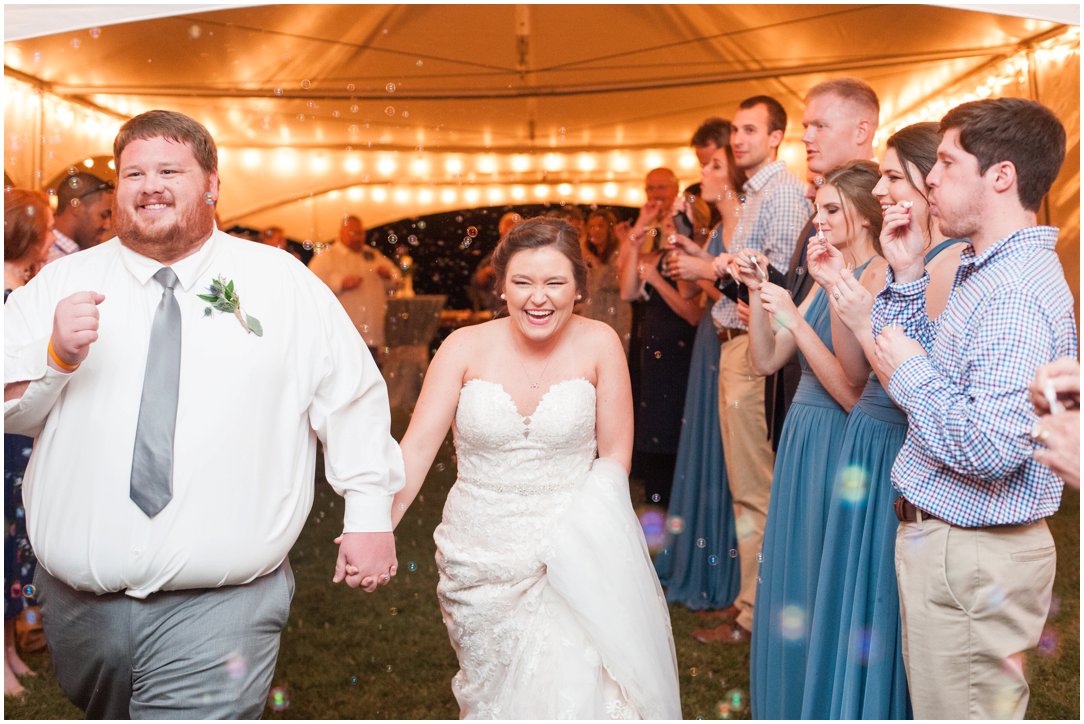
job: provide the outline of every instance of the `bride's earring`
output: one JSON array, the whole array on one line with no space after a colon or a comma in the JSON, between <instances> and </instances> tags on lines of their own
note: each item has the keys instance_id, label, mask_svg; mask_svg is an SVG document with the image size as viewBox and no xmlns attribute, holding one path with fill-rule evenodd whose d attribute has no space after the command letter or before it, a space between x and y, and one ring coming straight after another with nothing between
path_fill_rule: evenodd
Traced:
<instances>
[{"instance_id":1,"label":"bride's earring","mask_svg":"<svg viewBox=\"0 0 1084 724\"><path fill-rule=\"evenodd\" d=\"M501 293L498 297L502 300L506 300L506 298L507 298L505 293Z\"/></svg>"},{"instance_id":2,"label":"bride's earring","mask_svg":"<svg viewBox=\"0 0 1084 724\"><path fill-rule=\"evenodd\" d=\"M583 297L582 294L577 294L575 298L576 301L582 301Z\"/></svg>"}]
</instances>

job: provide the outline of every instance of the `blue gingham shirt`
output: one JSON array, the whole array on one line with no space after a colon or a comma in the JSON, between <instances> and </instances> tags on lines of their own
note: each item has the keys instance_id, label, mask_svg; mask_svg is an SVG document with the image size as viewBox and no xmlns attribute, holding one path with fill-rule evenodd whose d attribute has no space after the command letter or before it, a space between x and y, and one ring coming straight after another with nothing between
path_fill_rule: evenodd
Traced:
<instances>
[{"instance_id":1,"label":"blue gingham shirt","mask_svg":"<svg viewBox=\"0 0 1084 724\"><path fill-rule=\"evenodd\" d=\"M738 223L728 251L733 255L746 248L762 252L779 271L786 273L799 235L812 213L812 207L805 195L805 184L788 172L783 161L777 160L763 167L743 184L744 197ZM745 329L746 325L739 321L736 303L723 295L712 307L712 316L716 327Z\"/></svg>"},{"instance_id":2,"label":"blue gingham shirt","mask_svg":"<svg viewBox=\"0 0 1084 724\"><path fill-rule=\"evenodd\" d=\"M955 525L970 527L1029 523L1052 515L1059 505L1063 485L1053 472L1031 458L1036 446L1028 434L1037 419L1027 389L1038 367L1062 356L1076 356L1078 346L1073 300L1055 251L1058 229L1038 226L1016 231L977 257L970 245L963 251L946 310L934 321L924 311L929 272L918 281L897 285L889 268L887 286L877 296L872 314L875 335L887 324L899 324L928 351L902 363L888 385L892 397L908 415L909 431L891 472L893 486L913 504Z\"/></svg>"}]
</instances>

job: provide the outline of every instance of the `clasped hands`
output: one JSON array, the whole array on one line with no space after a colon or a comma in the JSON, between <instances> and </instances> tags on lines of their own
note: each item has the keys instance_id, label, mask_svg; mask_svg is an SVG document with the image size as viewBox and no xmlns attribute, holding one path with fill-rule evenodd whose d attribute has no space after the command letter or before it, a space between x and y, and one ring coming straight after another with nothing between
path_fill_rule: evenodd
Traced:
<instances>
[{"instance_id":1,"label":"clasped hands","mask_svg":"<svg viewBox=\"0 0 1084 724\"><path fill-rule=\"evenodd\" d=\"M393 532L363 532L343 533L332 541L340 546L332 582L337 583L344 581L351 588L360 588L369 593L374 592L378 586L387 585L397 572L397 560Z\"/></svg>"}]
</instances>

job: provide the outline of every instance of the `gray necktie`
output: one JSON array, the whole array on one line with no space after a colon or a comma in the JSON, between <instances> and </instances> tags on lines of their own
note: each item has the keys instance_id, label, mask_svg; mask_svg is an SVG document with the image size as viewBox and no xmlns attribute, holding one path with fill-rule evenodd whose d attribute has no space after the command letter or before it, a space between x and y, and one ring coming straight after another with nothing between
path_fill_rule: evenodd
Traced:
<instances>
[{"instance_id":1,"label":"gray necktie","mask_svg":"<svg viewBox=\"0 0 1084 724\"><path fill-rule=\"evenodd\" d=\"M181 317L178 303L172 292L179 279L170 267L163 267L153 276L164 289L153 319L136 433L130 484L130 497L149 517L153 517L167 505L172 497L172 481L175 425L177 412L181 346Z\"/></svg>"}]
</instances>

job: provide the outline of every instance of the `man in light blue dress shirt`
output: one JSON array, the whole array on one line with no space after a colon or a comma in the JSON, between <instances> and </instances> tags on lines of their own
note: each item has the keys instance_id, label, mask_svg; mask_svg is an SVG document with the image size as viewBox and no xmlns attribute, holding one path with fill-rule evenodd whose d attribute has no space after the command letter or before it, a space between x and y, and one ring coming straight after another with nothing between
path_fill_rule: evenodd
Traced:
<instances>
[{"instance_id":1,"label":"man in light blue dress shirt","mask_svg":"<svg viewBox=\"0 0 1084 724\"><path fill-rule=\"evenodd\" d=\"M1062 485L1053 472L1033 459L1037 443L1030 434L1036 419L1027 388L1039 367L1059 357L1078 354L1072 297L1055 251L1058 229L1037 225L1037 213L1064 160L1067 134L1052 111L1033 101L1010 98L970 102L954 108L942 119L937 161L927 178L931 210L946 237L968 239L945 311L934 321L925 314L925 296L930 276L924 269L922 237L902 203L886 209L882 245L890 267L887 286L877 297L873 312L878 358L890 378L889 394L908 415L909 431L892 471L892 481L899 493L896 551L904 656L915 719L1024 718L1030 691L1023 671L1024 653L1038 644L1047 615L1055 570L1055 549L1045 519L1059 507Z\"/></svg>"}]
</instances>

